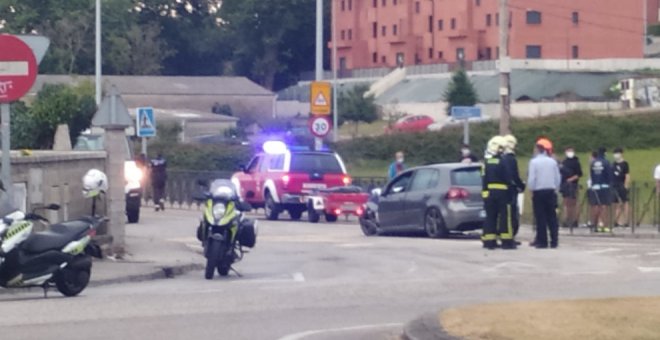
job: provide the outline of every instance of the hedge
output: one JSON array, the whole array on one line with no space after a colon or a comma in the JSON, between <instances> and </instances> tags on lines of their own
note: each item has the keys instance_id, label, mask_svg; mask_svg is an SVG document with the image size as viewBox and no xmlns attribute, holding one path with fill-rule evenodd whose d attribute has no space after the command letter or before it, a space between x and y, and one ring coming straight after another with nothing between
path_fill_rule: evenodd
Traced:
<instances>
[{"instance_id":1,"label":"hedge","mask_svg":"<svg viewBox=\"0 0 660 340\"><path fill-rule=\"evenodd\" d=\"M629 149L647 149L660 147L660 112L636 115L616 116L595 115L588 112L574 112L568 114L536 119L516 120L512 121L512 129L519 141L518 153L522 156L528 155L532 152L535 140L540 136L547 136L553 141L556 151L572 145L579 152L589 152L603 145L610 150L617 146ZM402 149L406 154L406 159L412 163L425 164L456 161L459 156L463 132L461 125L436 132L408 133L359 138L335 144L336 149L348 163L363 163L372 160L391 160L395 152ZM472 149L478 155L482 155L487 140L498 132L498 121L472 124L470 133Z\"/></svg>"}]
</instances>

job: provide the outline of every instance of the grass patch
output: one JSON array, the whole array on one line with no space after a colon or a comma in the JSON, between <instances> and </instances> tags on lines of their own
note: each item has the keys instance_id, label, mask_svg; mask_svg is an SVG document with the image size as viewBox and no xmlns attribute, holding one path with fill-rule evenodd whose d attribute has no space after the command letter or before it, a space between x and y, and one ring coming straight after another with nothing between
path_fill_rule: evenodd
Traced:
<instances>
[{"instance_id":1,"label":"grass patch","mask_svg":"<svg viewBox=\"0 0 660 340\"><path fill-rule=\"evenodd\" d=\"M358 132L356 137L363 137L378 136L383 134L387 125L387 121L382 120L378 120L374 122L369 124L363 123L358 124ZM339 137L342 139L350 139L354 137L355 131L355 125L351 122L345 122L339 129Z\"/></svg>"},{"instance_id":2,"label":"grass patch","mask_svg":"<svg viewBox=\"0 0 660 340\"><path fill-rule=\"evenodd\" d=\"M447 310L439 315L442 326L452 335L471 340L514 340L599 339L603 340L634 339L660 339L660 297L650 298L619 298L591 300L532 302L473 306Z\"/></svg>"}]
</instances>

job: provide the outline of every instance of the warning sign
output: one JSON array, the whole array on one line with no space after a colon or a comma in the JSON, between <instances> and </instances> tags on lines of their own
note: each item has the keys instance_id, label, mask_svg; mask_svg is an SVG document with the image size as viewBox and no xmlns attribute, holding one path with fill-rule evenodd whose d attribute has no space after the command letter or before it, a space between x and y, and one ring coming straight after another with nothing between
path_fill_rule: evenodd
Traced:
<instances>
[{"instance_id":1,"label":"warning sign","mask_svg":"<svg viewBox=\"0 0 660 340\"><path fill-rule=\"evenodd\" d=\"M330 115L331 111L331 84L328 82L312 82L310 92L310 103L311 111L313 115Z\"/></svg>"}]
</instances>

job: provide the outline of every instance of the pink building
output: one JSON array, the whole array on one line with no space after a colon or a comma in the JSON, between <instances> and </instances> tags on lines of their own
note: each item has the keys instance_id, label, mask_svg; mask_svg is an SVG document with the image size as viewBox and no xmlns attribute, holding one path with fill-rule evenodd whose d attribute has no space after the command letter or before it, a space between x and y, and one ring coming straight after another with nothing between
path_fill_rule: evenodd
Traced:
<instances>
[{"instance_id":1,"label":"pink building","mask_svg":"<svg viewBox=\"0 0 660 340\"><path fill-rule=\"evenodd\" d=\"M499 51L499 27L498 0L333 0L333 11L337 16L337 41L339 70L347 70L359 68L392 67L399 65L454 63L497 59ZM643 1L647 1L647 22L658 22L659 0L509 0L510 21L511 25L509 48L511 59L574 59L643 58L644 6Z\"/></svg>"}]
</instances>

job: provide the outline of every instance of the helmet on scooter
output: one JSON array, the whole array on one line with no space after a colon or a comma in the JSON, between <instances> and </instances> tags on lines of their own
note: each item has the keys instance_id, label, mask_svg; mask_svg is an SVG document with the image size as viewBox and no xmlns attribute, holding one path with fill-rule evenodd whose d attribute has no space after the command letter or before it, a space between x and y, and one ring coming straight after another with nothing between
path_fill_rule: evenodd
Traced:
<instances>
[{"instance_id":1,"label":"helmet on scooter","mask_svg":"<svg viewBox=\"0 0 660 340\"><path fill-rule=\"evenodd\" d=\"M106 175L102 171L95 169L90 169L83 178L83 195L87 198L92 198L97 196L101 193L108 191L108 180Z\"/></svg>"}]
</instances>

